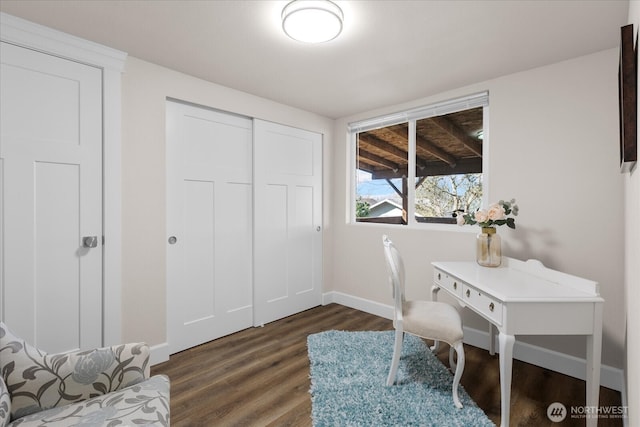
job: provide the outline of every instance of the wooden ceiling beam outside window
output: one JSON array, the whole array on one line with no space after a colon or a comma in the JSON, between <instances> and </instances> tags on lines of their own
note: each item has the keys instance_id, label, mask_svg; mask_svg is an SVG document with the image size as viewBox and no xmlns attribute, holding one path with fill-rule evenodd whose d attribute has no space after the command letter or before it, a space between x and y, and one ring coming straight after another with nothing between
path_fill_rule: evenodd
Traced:
<instances>
[{"instance_id":1,"label":"wooden ceiling beam outside window","mask_svg":"<svg viewBox=\"0 0 640 427\"><path fill-rule=\"evenodd\" d=\"M482 173L482 159L478 158L461 159L457 165L453 168L441 162L428 162L424 169L416 168L416 178L432 176L451 175L459 174L478 173ZM373 168L367 172L372 173L372 179L390 179L408 177L408 168L404 166L395 171L384 169Z\"/></svg>"},{"instance_id":2,"label":"wooden ceiling beam outside window","mask_svg":"<svg viewBox=\"0 0 640 427\"><path fill-rule=\"evenodd\" d=\"M390 160L386 159L382 157L368 152L363 150L359 150L358 157L368 160L368 161L390 169L395 172L400 168L400 165Z\"/></svg>"},{"instance_id":3,"label":"wooden ceiling beam outside window","mask_svg":"<svg viewBox=\"0 0 640 427\"><path fill-rule=\"evenodd\" d=\"M482 142L475 137L476 133L483 128L483 107L478 107L441 116L421 119L416 122L416 177L477 173L482 173ZM408 176L408 124L407 122L358 133L358 168L371 173L374 179L394 179Z\"/></svg>"},{"instance_id":4,"label":"wooden ceiling beam outside window","mask_svg":"<svg viewBox=\"0 0 640 427\"><path fill-rule=\"evenodd\" d=\"M436 146L424 137L417 135L416 138L416 147L420 149L424 150L432 154L440 159L446 163L452 168L456 166L458 160L453 156L441 149Z\"/></svg>"},{"instance_id":5,"label":"wooden ceiling beam outside window","mask_svg":"<svg viewBox=\"0 0 640 427\"><path fill-rule=\"evenodd\" d=\"M387 153L402 162L407 162L408 156L408 152L394 146L385 141L384 141L373 135L367 134L359 134L359 141L364 142L365 144Z\"/></svg>"},{"instance_id":6,"label":"wooden ceiling beam outside window","mask_svg":"<svg viewBox=\"0 0 640 427\"><path fill-rule=\"evenodd\" d=\"M367 148L372 147L383 152L396 159L401 163L404 164L408 162L408 152L388 143L373 135L367 134L359 134L359 140L360 144L358 149L368 151ZM418 168L422 169L426 166L427 160L419 156L416 156L416 164ZM406 138L406 134L402 136Z\"/></svg>"},{"instance_id":7,"label":"wooden ceiling beam outside window","mask_svg":"<svg viewBox=\"0 0 640 427\"><path fill-rule=\"evenodd\" d=\"M470 136L463 130L445 116L438 116L428 119L431 121L460 142L462 144L478 156L482 157L482 143Z\"/></svg>"},{"instance_id":8,"label":"wooden ceiling beam outside window","mask_svg":"<svg viewBox=\"0 0 640 427\"><path fill-rule=\"evenodd\" d=\"M367 172L372 173L376 170L376 165L372 162L369 161L359 156L358 160L357 169Z\"/></svg>"},{"instance_id":9,"label":"wooden ceiling beam outside window","mask_svg":"<svg viewBox=\"0 0 640 427\"><path fill-rule=\"evenodd\" d=\"M420 135L416 135L416 143L417 147L437 157L451 166L455 166L457 160L453 156L449 154L432 143L427 139ZM406 133L396 129L392 129L392 132L399 136L407 138Z\"/></svg>"}]
</instances>

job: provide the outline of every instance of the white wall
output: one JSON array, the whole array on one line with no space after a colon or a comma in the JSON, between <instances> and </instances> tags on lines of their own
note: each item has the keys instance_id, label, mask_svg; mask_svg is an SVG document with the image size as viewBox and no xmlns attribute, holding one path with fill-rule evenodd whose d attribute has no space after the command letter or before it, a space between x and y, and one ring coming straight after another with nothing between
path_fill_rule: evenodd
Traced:
<instances>
[{"instance_id":1,"label":"white wall","mask_svg":"<svg viewBox=\"0 0 640 427\"><path fill-rule=\"evenodd\" d=\"M346 129L347 122L489 89L490 93L490 157L488 190L490 200L517 197L521 210L516 230L500 229L506 254L519 258L539 258L548 266L600 282L605 303L603 363L617 368L623 366L625 315L619 308L624 306L624 179L618 169L617 48L481 83L412 102L334 121L182 74L135 58L128 58L123 79L123 337L124 341L144 340L154 346L166 342L165 257L165 99L169 97L323 133L325 137L324 153L325 191L325 258L324 275L325 291L334 290L390 305L379 237L384 232L390 234L407 258L410 297L429 298L431 260L474 259L475 228L411 229L373 224L346 224L346 204L349 200L349 174ZM528 342L584 358L584 338L527 338ZM483 329L483 321L467 312L465 322ZM627 193L638 191L637 173L631 187ZM637 215L638 196L632 202ZM637 239L631 249L638 252Z\"/></svg>"},{"instance_id":2,"label":"white wall","mask_svg":"<svg viewBox=\"0 0 640 427\"><path fill-rule=\"evenodd\" d=\"M333 290L381 303L391 304L391 295L386 283L380 235L387 232L396 242L406 259L409 298L429 298L433 260L473 260L476 228L468 226L463 229L452 226L441 231L374 224L347 224L345 218L349 196L349 172L346 127L348 122L485 90L489 90L489 164L487 189L490 201L515 197L520 207L516 230L500 228L504 254L522 259L538 258L548 267L598 281L604 298L603 363L618 368L623 367L624 327L624 278L623 176L619 173L617 95L617 48L503 77L439 95L338 120L335 127L336 141L333 160L333 181L332 239L333 269L330 284ZM526 337L527 342L579 357L585 357L585 337ZM482 329L487 327L483 320L465 310L466 324Z\"/></svg>"},{"instance_id":3,"label":"white wall","mask_svg":"<svg viewBox=\"0 0 640 427\"><path fill-rule=\"evenodd\" d=\"M318 132L324 135L325 158L329 152L333 121L313 114L188 76L129 56L123 73L122 146L123 191L122 196L122 230L123 242L122 255L123 341L145 341L153 346L166 343L166 251L165 179L165 104L167 97L178 99L239 114ZM325 212L330 206L330 200L325 200ZM325 162L325 176L330 177L329 173Z\"/></svg>"},{"instance_id":4,"label":"white wall","mask_svg":"<svg viewBox=\"0 0 640 427\"><path fill-rule=\"evenodd\" d=\"M637 306L640 301L640 253L640 207L640 172L637 166L633 172L624 176L625 186L625 283L626 340L626 358L627 398L629 405L629 425L634 426L640 425L640 408L638 404L640 400L640 311ZM628 22L633 24L636 36L640 22L640 1L630 1Z\"/></svg>"}]
</instances>

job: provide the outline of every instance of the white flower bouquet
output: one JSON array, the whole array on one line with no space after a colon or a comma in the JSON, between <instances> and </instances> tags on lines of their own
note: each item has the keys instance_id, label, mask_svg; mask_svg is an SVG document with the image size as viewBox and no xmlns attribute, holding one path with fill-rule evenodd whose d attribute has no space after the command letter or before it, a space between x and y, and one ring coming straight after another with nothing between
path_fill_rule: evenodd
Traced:
<instances>
[{"instance_id":1,"label":"white flower bouquet","mask_svg":"<svg viewBox=\"0 0 640 427\"><path fill-rule=\"evenodd\" d=\"M478 225L483 228L498 226L506 224L509 228L515 229L515 218L512 216L517 216L519 209L515 199L511 199L510 201L501 200L497 203L492 204L488 209L480 209L473 213L459 212L457 215L457 224L461 226L464 225Z\"/></svg>"}]
</instances>

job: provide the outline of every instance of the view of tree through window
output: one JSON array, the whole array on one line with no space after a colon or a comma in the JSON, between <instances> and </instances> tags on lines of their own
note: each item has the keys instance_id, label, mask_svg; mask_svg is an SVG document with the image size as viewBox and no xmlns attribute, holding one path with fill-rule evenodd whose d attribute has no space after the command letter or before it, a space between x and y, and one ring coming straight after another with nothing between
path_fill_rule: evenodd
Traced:
<instances>
[{"instance_id":1,"label":"view of tree through window","mask_svg":"<svg viewBox=\"0 0 640 427\"><path fill-rule=\"evenodd\" d=\"M416 222L454 223L456 211L473 211L480 207L482 196L482 166L483 106L442 115L426 117L415 121L415 149L409 150L409 123L407 122L356 133L356 197L355 204L356 220L360 222L379 222L399 224L407 224L408 207L412 202ZM409 156L415 156L415 167L414 199L409 201Z\"/></svg>"},{"instance_id":2,"label":"view of tree through window","mask_svg":"<svg viewBox=\"0 0 640 427\"><path fill-rule=\"evenodd\" d=\"M464 211L474 211L480 207L481 203L482 193L481 174L462 174L455 175L427 177L416 190L415 197L415 210L416 214L424 217L452 217L453 212Z\"/></svg>"}]
</instances>

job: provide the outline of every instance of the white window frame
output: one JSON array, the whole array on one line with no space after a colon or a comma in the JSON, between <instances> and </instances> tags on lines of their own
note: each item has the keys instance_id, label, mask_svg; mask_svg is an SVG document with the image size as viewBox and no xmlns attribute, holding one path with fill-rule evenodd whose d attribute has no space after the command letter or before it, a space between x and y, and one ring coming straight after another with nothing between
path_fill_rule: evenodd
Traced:
<instances>
[{"instance_id":1,"label":"white window frame","mask_svg":"<svg viewBox=\"0 0 640 427\"><path fill-rule=\"evenodd\" d=\"M348 208L348 223L363 226L395 226L399 224L392 224L361 222L356 221L355 207L357 178L357 141L356 137L358 133L408 122L409 133L408 138L408 182L415 182L416 152L416 124L418 120L457 112L474 108L483 107L482 180L482 205L486 206L489 199L488 189L489 185L489 92L486 91L447 100L412 109L407 110L349 123L347 127L350 151L349 173L350 177L350 186ZM409 200L407 216L409 221L404 227L435 229L441 230L446 229L463 231L469 227L460 227L451 224L433 223L419 223L415 218L415 186L409 184L407 195Z\"/></svg>"}]
</instances>

